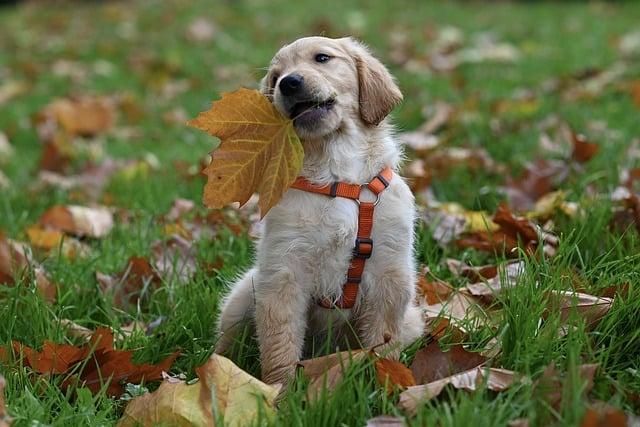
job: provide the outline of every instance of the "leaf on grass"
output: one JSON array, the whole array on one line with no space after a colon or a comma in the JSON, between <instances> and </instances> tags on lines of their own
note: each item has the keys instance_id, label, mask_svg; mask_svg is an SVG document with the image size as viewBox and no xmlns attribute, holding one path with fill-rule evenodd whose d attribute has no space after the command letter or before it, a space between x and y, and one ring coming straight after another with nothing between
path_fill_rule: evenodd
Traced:
<instances>
[{"instance_id":1,"label":"leaf on grass","mask_svg":"<svg viewBox=\"0 0 640 427\"><path fill-rule=\"evenodd\" d=\"M107 328L98 328L92 335L89 342L82 347L78 347L46 341L43 345L42 351L37 351L20 343L13 341L12 346L14 357L22 357L24 365L41 374L74 374L63 382L65 386L75 383L88 388L95 393L99 392L105 382L110 381L106 391L109 396L120 396L124 391L122 382L136 383L161 380L163 371L168 371L180 352L175 352L157 364L136 364L132 363L133 351L117 350L113 348L114 337L112 331Z\"/></svg>"},{"instance_id":2,"label":"leaf on grass","mask_svg":"<svg viewBox=\"0 0 640 427\"><path fill-rule=\"evenodd\" d=\"M166 241L157 241L152 244L153 260L153 265L155 270L159 275L168 280L176 280L180 283L187 283L197 270L196 259L196 253L193 244L178 235L175 235Z\"/></svg>"},{"instance_id":3,"label":"leaf on grass","mask_svg":"<svg viewBox=\"0 0 640 427\"><path fill-rule=\"evenodd\" d=\"M80 237L85 236L95 238L101 238L107 235L111 230L113 226L113 214L109 209L102 207L88 207L71 205L67 206L62 206L58 205L47 210L39 219L39 224L46 229L57 230Z\"/></svg>"},{"instance_id":4,"label":"leaf on grass","mask_svg":"<svg viewBox=\"0 0 640 427\"><path fill-rule=\"evenodd\" d=\"M482 365L487 359L476 353L466 351L462 345L454 345L446 352L442 351L438 342L434 341L416 353L415 357L410 367L418 384L423 384L432 382Z\"/></svg>"},{"instance_id":5,"label":"leaf on grass","mask_svg":"<svg viewBox=\"0 0 640 427\"><path fill-rule=\"evenodd\" d=\"M605 402L597 401L592 403L585 413L580 424L580 427L621 427L634 426L634 425L623 411Z\"/></svg>"},{"instance_id":6,"label":"leaf on grass","mask_svg":"<svg viewBox=\"0 0 640 427\"><path fill-rule=\"evenodd\" d=\"M220 147L213 152L211 164L204 171L208 178L204 191L204 203L211 208L221 208L233 202L238 202L243 206L256 191L260 196L260 210L263 217L274 206L297 177L303 161L303 148L294 130L292 121L281 116L269 100L258 91L246 89L241 89L235 92L223 94L221 100L213 102L212 109L200 114L188 124L220 138Z\"/></svg>"},{"instance_id":7,"label":"leaf on grass","mask_svg":"<svg viewBox=\"0 0 640 427\"><path fill-rule=\"evenodd\" d=\"M422 274L418 279L417 290L426 300L427 304L431 305L441 303L447 301L448 299L454 291L453 287L447 283L438 280L432 281L428 281Z\"/></svg>"},{"instance_id":8,"label":"leaf on grass","mask_svg":"<svg viewBox=\"0 0 640 427\"><path fill-rule=\"evenodd\" d=\"M601 320L609 311L613 303L613 298L600 297L578 292L559 290L554 290L549 292L549 300L550 306L547 312L559 310L562 321L567 321L571 315L572 312L576 312L585 320L587 325L592 326Z\"/></svg>"},{"instance_id":9,"label":"leaf on grass","mask_svg":"<svg viewBox=\"0 0 640 427\"><path fill-rule=\"evenodd\" d=\"M362 349L352 351L344 351L312 359L302 361L298 363L306 377L310 379L310 383L307 390L307 397L311 402L322 396L323 391L329 392L335 389L344 377L345 373L352 364L361 362L368 359L370 353Z\"/></svg>"},{"instance_id":10,"label":"leaf on grass","mask_svg":"<svg viewBox=\"0 0 640 427\"><path fill-rule=\"evenodd\" d=\"M47 252L60 249L60 253L64 256L70 259L87 256L90 252L90 247L77 239L66 235L62 232L58 230L45 229L38 225L27 228L26 232L30 242L33 247Z\"/></svg>"},{"instance_id":11,"label":"leaf on grass","mask_svg":"<svg viewBox=\"0 0 640 427\"><path fill-rule=\"evenodd\" d=\"M499 293L504 289L514 287L517 283L520 277L524 272L524 261L519 261L509 262L499 267L495 274L483 281L481 281L467 285L466 288L469 292L471 294L478 297L483 297L492 300L495 295Z\"/></svg>"},{"instance_id":12,"label":"leaf on grass","mask_svg":"<svg viewBox=\"0 0 640 427\"><path fill-rule=\"evenodd\" d=\"M51 283L43 267L34 260L29 246L25 244L8 239L0 232L0 284L13 285L21 280L27 280L32 276L28 276L32 273L37 288L40 294L48 301L54 301L56 297L56 288L55 284Z\"/></svg>"},{"instance_id":13,"label":"leaf on grass","mask_svg":"<svg viewBox=\"0 0 640 427\"><path fill-rule=\"evenodd\" d=\"M525 212L533 209L535 202L547 194L555 190L559 182L563 180L568 174L569 168L565 162L544 159L540 159L526 165L522 175L517 179L507 178L507 186L504 188L510 205L518 212Z\"/></svg>"},{"instance_id":14,"label":"leaf on grass","mask_svg":"<svg viewBox=\"0 0 640 427\"><path fill-rule=\"evenodd\" d=\"M569 386L571 390L576 389L571 386L570 381L575 381L576 378L567 375L563 375L558 371L554 362L551 362L545 369L540 378L535 381L532 388L552 407L559 409L561 404L564 386ZM583 394L587 394L593 387L593 382L595 374L599 366L596 364L583 364L578 366L577 370L577 380L582 383L579 387Z\"/></svg>"},{"instance_id":15,"label":"leaf on grass","mask_svg":"<svg viewBox=\"0 0 640 427\"><path fill-rule=\"evenodd\" d=\"M599 145L595 143L588 141L584 135L575 133L572 132L572 137L573 147L572 158L580 163L585 163L592 159L599 151Z\"/></svg>"},{"instance_id":16,"label":"leaf on grass","mask_svg":"<svg viewBox=\"0 0 640 427\"><path fill-rule=\"evenodd\" d=\"M438 396L443 390L445 386L450 385L457 389L462 389L470 391L474 391L483 386L493 391L503 391L507 389L515 382L519 379L519 375L515 372L504 369L496 368L488 368L479 367L448 377L437 380L427 384L410 387L405 391L400 394L400 399L399 403L400 407L409 413L414 414L421 403Z\"/></svg>"},{"instance_id":17,"label":"leaf on grass","mask_svg":"<svg viewBox=\"0 0 640 427\"><path fill-rule=\"evenodd\" d=\"M146 302L149 297L161 283L161 279L158 273L147 258L136 256L132 256L128 261L124 270L119 273L110 275L104 274L100 272L96 272L96 278L103 292L112 293L114 297L114 302L117 307L125 309L132 305L136 305L139 301Z\"/></svg>"},{"instance_id":18,"label":"leaf on grass","mask_svg":"<svg viewBox=\"0 0 640 427\"><path fill-rule=\"evenodd\" d=\"M195 369L200 381L194 384L165 380L157 391L133 399L127 406L118 424L121 427L141 425L148 426L163 424L186 426L206 426L217 425L218 420L224 419L224 425L236 427L250 425L255 422L259 414L269 417L273 414L276 398L280 390L280 386L272 386L265 384L243 371L229 360L213 353L207 363Z\"/></svg>"},{"instance_id":19,"label":"leaf on grass","mask_svg":"<svg viewBox=\"0 0 640 427\"><path fill-rule=\"evenodd\" d=\"M104 132L112 128L115 120L114 104L106 98L98 97L86 96L72 99L68 98L57 99L47 106L39 115L40 126L44 126L43 122L53 121L53 124L58 126L65 132L71 135L88 136L93 136L99 133Z\"/></svg>"},{"instance_id":20,"label":"leaf on grass","mask_svg":"<svg viewBox=\"0 0 640 427\"><path fill-rule=\"evenodd\" d=\"M384 358L379 358L375 361L375 365L377 380L379 384L387 388L387 392L390 393L397 389L405 389L410 386L413 386L417 383L411 370L401 363L399 362Z\"/></svg>"}]
</instances>

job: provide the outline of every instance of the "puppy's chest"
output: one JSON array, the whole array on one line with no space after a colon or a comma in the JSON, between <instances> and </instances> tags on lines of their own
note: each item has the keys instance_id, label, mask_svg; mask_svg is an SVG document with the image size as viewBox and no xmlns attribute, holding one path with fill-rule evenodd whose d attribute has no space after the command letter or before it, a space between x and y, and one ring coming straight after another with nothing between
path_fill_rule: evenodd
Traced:
<instances>
[{"instance_id":1,"label":"puppy's chest","mask_svg":"<svg viewBox=\"0 0 640 427\"><path fill-rule=\"evenodd\" d=\"M327 252L335 256L337 251L349 249L353 246L358 226L358 206L355 201L341 198L328 198L321 196L311 197L312 202L307 209L301 209L297 211L298 219L297 231L304 240L311 244L312 252Z\"/></svg>"}]
</instances>

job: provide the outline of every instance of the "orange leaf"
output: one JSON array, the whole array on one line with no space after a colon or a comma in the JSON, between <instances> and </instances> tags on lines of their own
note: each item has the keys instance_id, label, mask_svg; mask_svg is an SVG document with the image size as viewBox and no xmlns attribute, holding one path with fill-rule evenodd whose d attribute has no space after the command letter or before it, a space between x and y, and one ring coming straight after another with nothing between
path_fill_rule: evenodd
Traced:
<instances>
[{"instance_id":1,"label":"orange leaf","mask_svg":"<svg viewBox=\"0 0 640 427\"><path fill-rule=\"evenodd\" d=\"M477 367L483 364L487 360L477 353L468 352L460 345L452 346L450 350L446 352L442 351L438 342L434 341L418 352L415 357L410 367L417 382L421 384L427 383Z\"/></svg>"},{"instance_id":2,"label":"orange leaf","mask_svg":"<svg viewBox=\"0 0 640 427\"><path fill-rule=\"evenodd\" d=\"M394 389L399 388L404 389L407 387L416 385L416 381L411 370L401 363L399 362L384 358L380 358L375 361L376 375L379 384L385 386L387 389L388 393L392 393Z\"/></svg>"},{"instance_id":3,"label":"orange leaf","mask_svg":"<svg viewBox=\"0 0 640 427\"><path fill-rule=\"evenodd\" d=\"M220 138L220 147L212 153L212 162L204 171L208 178L204 191L204 203L211 208L220 208L233 202L246 203L254 192L258 192L260 196L260 208L262 217L277 203L295 179L302 165L303 157L303 148L294 130L292 121L281 116L269 100L258 91L243 88L234 92L223 94L220 100L214 102L210 110L200 113L196 119L191 120L188 124Z\"/></svg>"}]
</instances>

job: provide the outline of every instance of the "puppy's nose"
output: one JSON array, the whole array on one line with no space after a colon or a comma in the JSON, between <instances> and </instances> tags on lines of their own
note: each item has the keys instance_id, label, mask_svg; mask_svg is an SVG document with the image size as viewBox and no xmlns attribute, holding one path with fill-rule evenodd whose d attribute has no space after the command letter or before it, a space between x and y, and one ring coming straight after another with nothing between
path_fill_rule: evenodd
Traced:
<instances>
[{"instance_id":1,"label":"puppy's nose","mask_svg":"<svg viewBox=\"0 0 640 427\"><path fill-rule=\"evenodd\" d=\"M281 79L279 84L279 88L283 95L288 96L293 95L300 91L302 87L303 81L303 77L298 74L290 74Z\"/></svg>"}]
</instances>

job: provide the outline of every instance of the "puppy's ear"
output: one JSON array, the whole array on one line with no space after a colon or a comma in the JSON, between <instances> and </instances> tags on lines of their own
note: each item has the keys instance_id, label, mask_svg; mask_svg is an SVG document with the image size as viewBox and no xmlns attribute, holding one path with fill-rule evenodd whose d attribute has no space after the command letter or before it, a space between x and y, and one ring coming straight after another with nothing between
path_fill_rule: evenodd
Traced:
<instances>
[{"instance_id":1,"label":"puppy's ear","mask_svg":"<svg viewBox=\"0 0 640 427\"><path fill-rule=\"evenodd\" d=\"M363 121L370 125L378 125L392 110L397 105L402 101L403 96L393 77L382 63L372 55L368 49L361 43L349 37L342 40L355 61L358 75L359 87L359 95L360 115Z\"/></svg>"}]
</instances>

